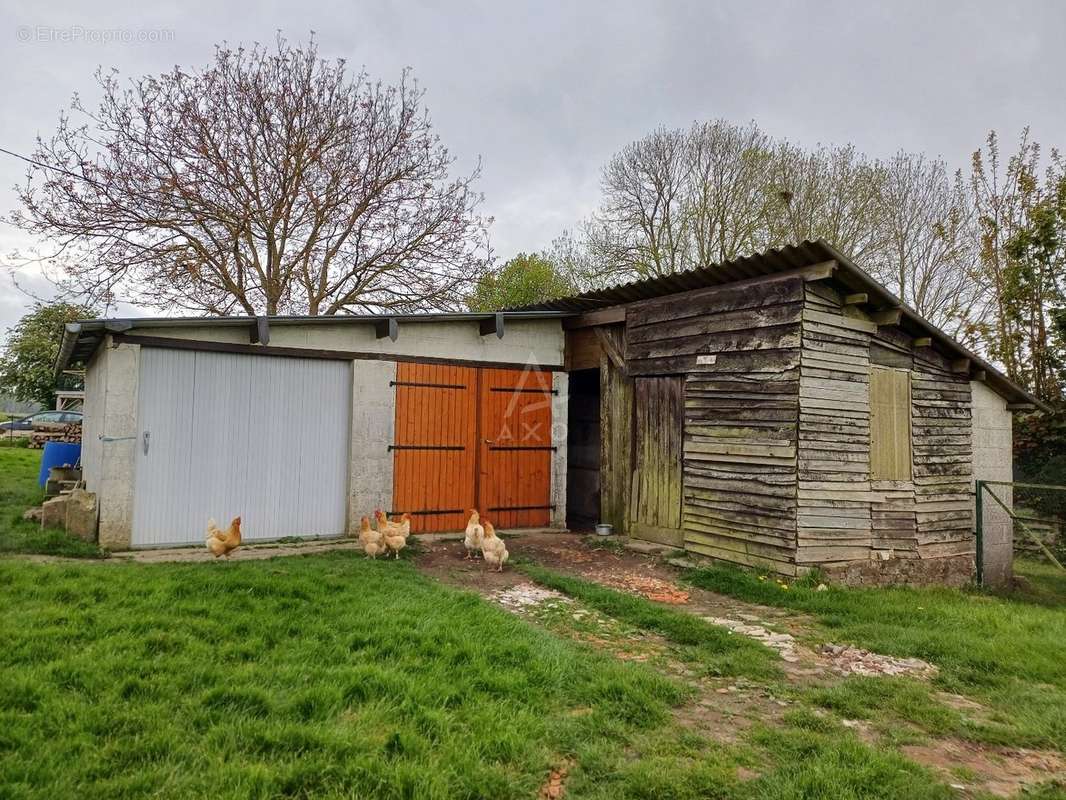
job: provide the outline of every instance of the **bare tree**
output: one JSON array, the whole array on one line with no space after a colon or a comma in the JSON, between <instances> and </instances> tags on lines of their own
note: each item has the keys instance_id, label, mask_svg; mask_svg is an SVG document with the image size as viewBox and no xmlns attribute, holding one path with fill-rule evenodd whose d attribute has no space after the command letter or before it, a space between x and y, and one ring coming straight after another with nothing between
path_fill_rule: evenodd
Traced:
<instances>
[{"instance_id":1,"label":"bare tree","mask_svg":"<svg viewBox=\"0 0 1066 800\"><path fill-rule=\"evenodd\" d=\"M768 168L767 192L774 201L767 207L767 245L774 246L810 239L824 239L860 261L877 252L880 246L877 221L885 172L881 164L866 158L852 147L820 147L808 152L784 141L776 147Z\"/></svg>"},{"instance_id":2,"label":"bare tree","mask_svg":"<svg viewBox=\"0 0 1066 800\"><path fill-rule=\"evenodd\" d=\"M84 123L63 116L54 137L39 141L13 223L56 244L63 281L92 300L117 294L147 306L209 312L338 314L355 310L457 307L488 262L487 221L476 213L481 197L472 189L480 169L458 179L449 175L455 160L434 134L417 85L405 71L395 87L372 81L364 73L350 74L344 62L319 60L316 43L293 47L279 36L275 48L217 48L213 63L198 71L181 70L122 84L114 71L97 74L104 98L92 113L75 97L73 107Z\"/></svg>"},{"instance_id":3,"label":"bare tree","mask_svg":"<svg viewBox=\"0 0 1066 800\"><path fill-rule=\"evenodd\" d=\"M688 161L685 154L686 140L683 132L661 129L627 146L610 160L603 170L602 183L604 202L592 231L604 233L599 246L627 264L640 276L668 274L686 268L688 232L684 196L688 183Z\"/></svg>"},{"instance_id":4,"label":"bare tree","mask_svg":"<svg viewBox=\"0 0 1066 800\"><path fill-rule=\"evenodd\" d=\"M928 320L963 340L973 339L970 323L984 314L981 290L973 275L973 266L976 256L976 237L971 203L960 171L951 176L943 160L900 152L886 163L878 214L882 234L880 251L868 266L879 280Z\"/></svg>"},{"instance_id":5,"label":"bare tree","mask_svg":"<svg viewBox=\"0 0 1066 800\"><path fill-rule=\"evenodd\" d=\"M770 140L753 122L743 127L719 121L695 124L689 132L687 151L690 185L687 192L687 211L691 233L690 258L693 266L731 260L761 248L766 240L764 226L767 210L766 173L772 157Z\"/></svg>"}]
</instances>

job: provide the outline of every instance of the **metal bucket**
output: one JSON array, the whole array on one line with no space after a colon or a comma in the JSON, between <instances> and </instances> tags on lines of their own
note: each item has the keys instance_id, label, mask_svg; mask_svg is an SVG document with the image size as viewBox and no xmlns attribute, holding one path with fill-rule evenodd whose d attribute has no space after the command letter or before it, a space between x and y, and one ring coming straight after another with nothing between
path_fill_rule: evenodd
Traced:
<instances>
[{"instance_id":1,"label":"metal bucket","mask_svg":"<svg viewBox=\"0 0 1066 800\"><path fill-rule=\"evenodd\" d=\"M602 536L610 536L613 532L613 525L606 523L600 523L595 526L595 531L597 535Z\"/></svg>"}]
</instances>

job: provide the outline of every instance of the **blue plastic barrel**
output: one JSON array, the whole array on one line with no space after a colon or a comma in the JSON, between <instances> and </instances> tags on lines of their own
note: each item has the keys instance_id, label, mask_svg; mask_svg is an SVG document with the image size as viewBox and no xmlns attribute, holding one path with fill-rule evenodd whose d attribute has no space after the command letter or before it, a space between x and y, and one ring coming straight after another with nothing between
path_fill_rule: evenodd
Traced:
<instances>
[{"instance_id":1,"label":"blue plastic barrel","mask_svg":"<svg viewBox=\"0 0 1066 800\"><path fill-rule=\"evenodd\" d=\"M68 465L72 466L78 463L81 453L81 443L73 443L48 441L44 445L38 484L44 486L48 478L50 468Z\"/></svg>"}]
</instances>

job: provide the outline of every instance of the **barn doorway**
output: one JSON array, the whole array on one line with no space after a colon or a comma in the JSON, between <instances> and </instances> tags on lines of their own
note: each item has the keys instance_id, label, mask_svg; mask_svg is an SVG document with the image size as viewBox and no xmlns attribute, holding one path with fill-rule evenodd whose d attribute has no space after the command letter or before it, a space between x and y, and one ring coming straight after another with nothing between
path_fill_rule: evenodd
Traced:
<instances>
[{"instance_id":1,"label":"barn doorway","mask_svg":"<svg viewBox=\"0 0 1066 800\"><path fill-rule=\"evenodd\" d=\"M600 479L601 457L600 408L600 369L584 369L571 372L569 376L567 477L567 527L572 530L587 530L600 521Z\"/></svg>"},{"instance_id":2,"label":"barn doorway","mask_svg":"<svg viewBox=\"0 0 1066 800\"><path fill-rule=\"evenodd\" d=\"M407 362L397 364L395 438L390 448L394 455L393 504L390 514L412 514L412 532L462 531L473 507L499 528L546 527L551 521L552 409L553 383L550 371L535 369L502 369Z\"/></svg>"}]
</instances>

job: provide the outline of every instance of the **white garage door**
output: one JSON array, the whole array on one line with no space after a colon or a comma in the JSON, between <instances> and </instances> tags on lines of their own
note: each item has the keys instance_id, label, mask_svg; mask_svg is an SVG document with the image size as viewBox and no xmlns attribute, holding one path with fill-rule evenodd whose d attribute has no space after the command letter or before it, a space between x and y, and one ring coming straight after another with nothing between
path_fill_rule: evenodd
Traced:
<instances>
[{"instance_id":1,"label":"white garage door","mask_svg":"<svg viewBox=\"0 0 1066 800\"><path fill-rule=\"evenodd\" d=\"M224 528L234 516L242 516L242 532L245 540L272 539L288 536L326 536L343 534L345 526L351 385L351 364L346 362L145 348L141 352L139 395L139 432L134 501L133 545L143 547L202 542L208 518L214 517Z\"/></svg>"}]
</instances>

